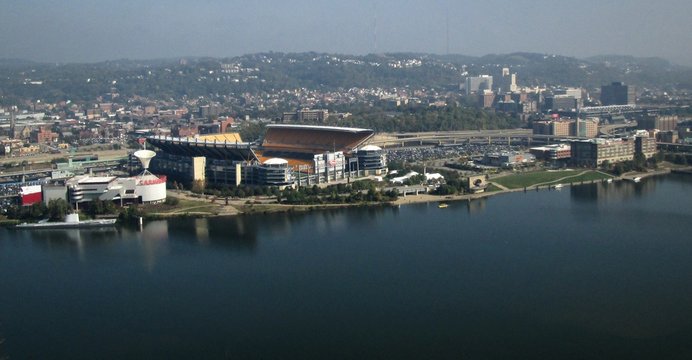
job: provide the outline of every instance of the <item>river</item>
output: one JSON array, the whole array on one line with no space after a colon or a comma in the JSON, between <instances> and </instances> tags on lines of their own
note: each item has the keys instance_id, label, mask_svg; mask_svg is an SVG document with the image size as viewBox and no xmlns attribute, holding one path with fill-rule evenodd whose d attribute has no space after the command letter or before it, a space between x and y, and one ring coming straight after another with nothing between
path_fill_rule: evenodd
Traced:
<instances>
[{"instance_id":1,"label":"river","mask_svg":"<svg viewBox=\"0 0 692 360\"><path fill-rule=\"evenodd\" d=\"M0 359L43 359L208 358L212 359L275 358L377 358L532 359L692 358L692 178L678 174L629 182L598 184L505 194L479 200L454 202L442 210L434 203L202 219L182 219L146 222L143 229L120 227L110 230L0 230Z\"/></svg>"}]
</instances>

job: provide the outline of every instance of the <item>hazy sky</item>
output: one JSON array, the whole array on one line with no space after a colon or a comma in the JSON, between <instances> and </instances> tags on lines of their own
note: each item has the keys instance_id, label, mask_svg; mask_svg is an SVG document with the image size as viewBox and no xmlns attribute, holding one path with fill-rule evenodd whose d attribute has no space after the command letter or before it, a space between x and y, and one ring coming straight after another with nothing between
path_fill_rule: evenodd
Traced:
<instances>
[{"instance_id":1,"label":"hazy sky","mask_svg":"<svg viewBox=\"0 0 692 360\"><path fill-rule=\"evenodd\" d=\"M599 54L620 54L640 56L658 56L683 64L692 65L692 0L487 0L483 1L421 0L321 0L248 0L244 1L224 0L0 0L0 58L18 58L54 62L90 62L121 58L142 59L194 56L232 56L265 51L296 52L310 51L353 54L380 52L426 52L442 54L447 52L471 55L525 51L584 57Z\"/></svg>"}]
</instances>

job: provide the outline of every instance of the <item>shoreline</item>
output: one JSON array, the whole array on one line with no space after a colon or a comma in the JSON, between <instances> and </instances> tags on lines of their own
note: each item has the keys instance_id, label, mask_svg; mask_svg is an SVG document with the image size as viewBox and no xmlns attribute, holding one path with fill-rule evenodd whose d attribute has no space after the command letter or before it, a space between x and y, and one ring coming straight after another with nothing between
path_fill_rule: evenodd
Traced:
<instances>
[{"instance_id":1,"label":"shoreline","mask_svg":"<svg viewBox=\"0 0 692 360\"><path fill-rule=\"evenodd\" d=\"M186 191L174 190L168 190L171 197L199 202L200 206L191 207L188 212L184 209L167 212L144 211L142 217L146 220L159 220L181 218L199 218L241 216L251 216L260 214L283 213L297 213L336 209L341 209L353 207L396 206L435 202L442 203L447 202L468 201L516 192L537 191L543 189L555 189L555 184L542 185L538 184L524 188L506 189L498 189L494 191L472 194L434 195L426 193L415 195L400 196L396 201L365 203L343 204L327 204L293 205L280 204L267 199L254 198L230 199L226 205L224 199L208 195L197 195ZM613 181L632 181L637 177L641 179L673 173L687 172L692 171L692 167L684 167L676 168L666 167L661 169L645 172L629 172L618 177L612 176ZM586 182L572 183L563 183L561 187L599 183L605 180L593 180ZM0 222L0 226L11 227L19 221L6 219ZM193 211L197 208L213 207L218 206L212 211Z\"/></svg>"},{"instance_id":2,"label":"shoreline","mask_svg":"<svg viewBox=\"0 0 692 360\"><path fill-rule=\"evenodd\" d=\"M219 205L224 210L217 214L205 213L184 212L167 214L159 213L145 214L144 219L165 219L179 217L215 217L277 213L305 212L355 207L390 206L435 202L469 201L509 193L526 191L530 190L555 189L555 185L542 185L538 184L524 188L508 189L499 189L495 191L472 194L440 195L424 194L400 196L397 200L388 202L345 204L288 205L275 203L262 203L257 200L241 199L230 200L228 205ZM632 181L635 177L644 178L669 174L673 171L670 167L647 172L629 172L618 177L612 176L613 181ZM192 196L188 193L177 192L174 197L192 198L201 202L207 202L211 205L219 199L203 195L198 197ZM586 182L581 182L572 184L568 183L560 184L564 186L590 184L603 182L603 180L593 180ZM250 205L247 201L253 201ZM228 208L233 208L230 212Z\"/></svg>"},{"instance_id":3,"label":"shoreline","mask_svg":"<svg viewBox=\"0 0 692 360\"><path fill-rule=\"evenodd\" d=\"M472 194L438 195L424 194L400 196L396 201L349 204L322 204L300 205L290 205L245 199L234 199L229 201L227 205L219 205L221 211L217 213L197 213L193 211L184 211L172 213L156 213L144 214L144 219L156 220L180 217L216 217L275 213L308 212L317 210L340 209L352 207L396 206L434 202L469 201L508 193L548 188L554 188L554 185L540 185L515 189L499 189L495 191ZM177 191L171 196L186 199L191 199L212 205L219 199L209 195L194 196L186 192ZM589 184L601 181L590 181Z\"/></svg>"}]
</instances>

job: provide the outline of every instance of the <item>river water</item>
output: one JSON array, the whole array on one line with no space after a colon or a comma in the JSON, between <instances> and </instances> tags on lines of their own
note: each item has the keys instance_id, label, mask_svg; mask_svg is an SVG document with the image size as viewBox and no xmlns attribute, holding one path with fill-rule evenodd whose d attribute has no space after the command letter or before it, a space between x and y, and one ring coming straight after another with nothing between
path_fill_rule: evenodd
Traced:
<instances>
[{"instance_id":1,"label":"river water","mask_svg":"<svg viewBox=\"0 0 692 360\"><path fill-rule=\"evenodd\" d=\"M0 348L0 358L18 359L231 358L450 358L459 359L554 358L573 359L692 358L692 178L672 175L630 183L597 184L508 194L467 202L454 202L442 210L436 203L206 219L183 219L147 222L142 230L122 227L111 230L0 230Z\"/></svg>"}]
</instances>

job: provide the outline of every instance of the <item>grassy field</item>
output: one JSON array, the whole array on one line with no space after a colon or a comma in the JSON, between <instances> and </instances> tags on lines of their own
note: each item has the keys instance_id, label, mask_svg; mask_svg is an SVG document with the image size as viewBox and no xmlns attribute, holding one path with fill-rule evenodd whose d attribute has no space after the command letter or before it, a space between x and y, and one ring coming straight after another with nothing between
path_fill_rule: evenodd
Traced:
<instances>
[{"instance_id":1,"label":"grassy field","mask_svg":"<svg viewBox=\"0 0 692 360\"><path fill-rule=\"evenodd\" d=\"M493 192L500 191L501 189L493 184L489 184L489 185L485 191L486 192Z\"/></svg>"},{"instance_id":2,"label":"grassy field","mask_svg":"<svg viewBox=\"0 0 692 360\"><path fill-rule=\"evenodd\" d=\"M514 174L494 179L492 181L510 189L529 187L537 185L550 185L587 182L609 178L613 177L596 171L589 170L583 171L577 170L575 171L543 171L527 173Z\"/></svg>"},{"instance_id":3,"label":"grassy field","mask_svg":"<svg viewBox=\"0 0 692 360\"><path fill-rule=\"evenodd\" d=\"M1 218L0 219L0 227L5 226L11 226L19 224L21 222L18 220L11 220L3 217Z\"/></svg>"},{"instance_id":4,"label":"grassy field","mask_svg":"<svg viewBox=\"0 0 692 360\"><path fill-rule=\"evenodd\" d=\"M214 215L219 213L220 205L226 203L222 200L214 204L202 199L198 200L194 200L182 198L179 198L177 205L160 204L152 205L148 205L142 208L144 211L153 217L162 217L174 215L197 214L203 214Z\"/></svg>"}]
</instances>

